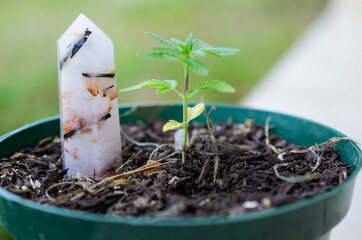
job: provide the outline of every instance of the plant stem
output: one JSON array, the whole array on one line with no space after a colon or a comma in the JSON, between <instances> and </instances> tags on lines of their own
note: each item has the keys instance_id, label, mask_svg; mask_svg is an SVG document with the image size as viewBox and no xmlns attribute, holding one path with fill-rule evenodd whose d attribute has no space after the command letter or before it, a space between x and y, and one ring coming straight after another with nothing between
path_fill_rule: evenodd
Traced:
<instances>
[{"instance_id":1,"label":"plant stem","mask_svg":"<svg viewBox=\"0 0 362 240\"><path fill-rule=\"evenodd\" d=\"M189 66L186 64L184 64L185 74L184 84L183 99L183 121L185 124L184 128L183 126L184 132L184 136L182 148L182 163L185 163L186 157L186 149L188 130L187 112L188 106L188 100L186 95L187 89L188 91L189 75Z\"/></svg>"},{"instance_id":2,"label":"plant stem","mask_svg":"<svg viewBox=\"0 0 362 240\"><path fill-rule=\"evenodd\" d=\"M185 98L186 94L186 93L188 89L189 79L189 67L186 63L184 67L185 69L185 74L184 85L184 89L183 94Z\"/></svg>"}]
</instances>

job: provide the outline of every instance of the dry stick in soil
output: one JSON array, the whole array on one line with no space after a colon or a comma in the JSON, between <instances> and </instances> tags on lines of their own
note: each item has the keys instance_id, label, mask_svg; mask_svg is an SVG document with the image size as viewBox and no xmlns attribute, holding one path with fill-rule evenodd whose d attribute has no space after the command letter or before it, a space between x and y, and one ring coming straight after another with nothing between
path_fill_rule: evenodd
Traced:
<instances>
[{"instance_id":1,"label":"dry stick in soil","mask_svg":"<svg viewBox=\"0 0 362 240\"><path fill-rule=\"evenodd\" d=\"M125 179L120 179L122 180L115 181L110 184L106 186L102 186L100 189L96 189L96 186L91 186L93 187L88 186L86 182L61 182L53 185L47 188L45 192L46 197L51 201L55 202L56 200L57 202L59 198L62 199L67 199L69 198L71 202L73 202L79 199L85 195L85 193L87 193L95 196L104 191L114 187L115 186L128 186L133 184L133 182L129 180ZM57 198L52 197L49 192L52 190L62 186L64 185L72 185L80 187L80 189L77 189L65 195L62 195ZM85 181L88 179L81 176Z\"/></svg>"},{"instance_id":2,"label":"dry stick in soil","mask_svg":"<svg viewBox=\"0 0 362 240\"><path fill-rule=\"evenodd\" d=\"M266 146L267 146L275 153L279 155L281 154L279 150L273 145L270 143L269 136L269 123L271 119L271 117L269 117L266 119L265 126L265 142Z\"/></svg>"},{"instance_id":3,"label":"dry stick in soil","mask_svg":"<svg viewBox=\"0 0 362 240\"><path fill-rule=\"evenodd\" d=\"M314 172L319 166L321 163L322 156L320 156L312 149L308 149L317 157L317 161L315 165L311 171L310 173Z\"/></svg>"},{"instance_id":4,"label":"dry stick in soil","mask_svg":"<svg viewBox=\"0 0 362 240\"><path fill-rule=\"evenodd\" d=\"M178 153L179 152L174 152L162 158L144 166L142 166L134 170L117 175L106 178L101 181L94 186L99 186L107 182L112 182L116 180L123 179L132 176L138 175L138 174L146 172L155 168L173 163L174 162L168 162L160 164L156 164L162 161L172 157Z\"/></svg>"},{"instance_id":5,"label":"dry stick in soil","mask_svg":"<svg viewBox=\"0 0 362 240\"><path fill-rule=\"evenodd\" d=\"M315 170L320 166L321 162L321 156L320 156L313 150L342 141L351 141L361 148L361 144L359 143L355 140L351 138L347 137L334 137L321 144L317 144L308 148L309 149L300 150L296 150L286 151L278 154L281 155L285 155L289 153L296 153L296 154L300 153L304 154L310 151L311 152L317 156L317 162L316 164L310 172L303 176L289 177L285 177L280 175L277 169L279 166L283 166L283 164L276 164L274 167L274 171L277 177L285 181L293 183L309 181L320 177L321 175L318 173L314 173ZM268 119L267 122L269 122Z\"/></svg>"},{"instance_id":6,"label":"dry stick in soil","mask_svg":"<svg viewBox=\"0 0 362 240\"><path fill-rule=\"evenodd\" d=\"M351 138L347 137L334 137L321 144L319 144L312 146L307 149L303 150L292 150L288 153L306 153L309 151L313 153L317 158L317 162L315 166L313 168L310 173L314 172L320 165L321 163L321 156L320 156L313 150L317 149L317 150L322 147L328 145L329 145L342 141L351 141L361 148L361 144L359 143L355 140ZM287 152L284 152L283 155L287 154Z\"/></svg>"},{"instance_id":7,"label":"dry stick in soil","mask_svg":"<svg viewBox=\"0 0 362 240\"><path fill-rule=\"evenodd\" d=\"M356 144L356 145L362 149L361 144L359 143L355 140L351 138L347 137L334 137L330 139L323 143L312 146L307 149L301 150L296 150L286 151L282 153L281 154L281 155L285 155L289 153L306 153L309 151L316 155L317 159L317 163L316 164L313 168L310 173L312 173L320 166L321 162L321 156L320 156L313 150L317 149L321 148L321 147L329 145L342 141L351 141Z\"/></svg>"},{"instance_id":8,"label":"dry stick in soil","mask_svg":"<svg viewBox=\"0 0 362 240\"><path fill-rule=\"evenodd\" d=\"M48 198L52 201L56 200L49 195L49 191L53 189L62 185L69 184L76 185L80 186L83 190L82 192L76 192L76 195L70 200L73 201L79 199L85 195L84 191L90 193L96 192L97 193L104 190L104 189L104 187L100 187L105 183L110 182L111 184L105 187L108 188L113 187L116 185L130 185L128 182L132 182L125 179L125 178L143 173L147 176L153 174L155 169L160 169L166 165L172 164L174 162L159 163L171 157L172 157L179 152L175 152L158 160L154 161L152 160L147 162L147 164L138 168L137 169L120 174L106 178L101 181L93 186L89 188L83 184L78 182L66 182L55 184L51 186L47 189L45 193ZM123 183L123 179L127 181L127 184ZM98 187L102 188L98 190L94 190ZM114 184L117 182L118 184Z\"/></svg>"},{"instance_id":9,"label":"dry stick in soil","mask_svg":"<svg viewBox=\"0 0 362 240\"><path fill-rule=\"evenodd\" d=\"M280 175L277 169L280 166L284 166L284 164L276 164L274 167L274 171L277 177L287 182L294 183L309 181L320 177L320 174L318 173L314 173L310 172L307 174L303 176L289 177L285 177Z\"/></svg>"},{"instance_id":10,"label":"dry stick in soil","mask_svg":"<svg viewBox=\"0 0 362 240\"><path fill-rule=\"evenodd\" d=\"M207 159L204 164L200 174L196 182L196 184L200 184L202 182L206 175L209 170L210 166L209 168L210 162L210 158L207 158Z\"/></svg>"},{"instance_id":11,"label":"dry stick in soil","mask_svg":"<svg viewBox=\"0 0 362 240\"><path fill-rule=\"evenodd\" d=\"M281 152L281 150L278 150L275 146L270 143L269 136L269 125L271 118L272 117L268 117L265 123L265 143L274 153L278 154L278 159L279 157L282 161L283 160L282 156L287 154L290 153L306 153L309 151L316 155L317 159L316 165L313 168L309 173L303 176L291 177L287 177L281 176L277 170L279 166L283 166L283 164L276 164L274 167L274 171L277 177L285 181L293 183L300 182L309 181L320 177L320 173L314 173L315 170L320 166L321 162L321 156L318 155L314 150L314 149L318 149L323 146L328 145L339 142L340 141L351 141L355 143L360 147L362 146L352 138L344 137L334 137L323 143L312 146L307 149L303 150L294 150Z\"/></svg>"},{"instance_id":12,"label":"dry stick in soil","mask_svg":"<svg viewBox=\"0 0 362 240\"><path fill-rule=\"evenodd\" d=\"M56 198L53 198L51 195L50 197L49 191L53 190L55 188L65 185L76 185L82 188L83 188L83 185L79 184L81 183L73 182L62 182L60 183L54 184L46 189L45 194L48 199L52 201L56 201Z\"/></svg>"},{"instance_id":13,"label":"dry stick in soil","mask_svg":"<svg viewBox=\"0 0 362 240\"><path fill-rule=\"evenodd\" d=\"M207 116L207 124L209 133L215 149L214 166L214 170L213 179L214 177L213 181L216 182L217 178L218 168L219 159L218 152L218 147L216 139L212 131L211 124L211 114L216 108L214 105L210 110Z\"/></svg>"},{"instance_id":14,"label":"dry stick in soil","mask_svg":"<svg viewBox=\"0 0 362 240\"><path fill-rule=\"evenodd\" d=\"M342 141L351 141L361 148L362 150L362 148L361 144L352 138L348 137L334 137L321 144L317 144L308 148L309 149L299 150L293 150L289 151L289 153L307 153L310 149L314 150L324 146L329 145ZM286 155L288 152L285 153Z\"/></svg>"},{"instance_id":15,"label":"dry stick in soil","mask_svg":"<svg viewBox=\"0 0 362 240\"><path fill-rule=\"evenodd\" d=\"M106 182L113 182L106 187L95 191L97 193L101 192L106 188L112 187L116 185L126 185L122 183L125 178L143 173L147 176L155 173L154 169L159 169L166 165L173 163L169 162L161 164L159 162L164 160L175 155L178 152L175 152L167 156L156 161L149 160L146 165L131 171L109 177L105 179L93 186L89 189L84 189L83 184L79 183L73 183L76 185L83 187L84 190L90 193L96 188L100 186ZM169 145L167 144L159 145L155 143L151 142L140 142L136 141L130 137L124 132L121 127L121 133L125 136L127 140L134 144L138 146L155 146L156 148L149 157L151 158L156 151L160 148L164 146ZM46 191L46 196L51 200L56 200L47 193L54 188L67 183L59 183L61 184L55 184L49 187ZM70 200L74 201L84 196L84 192L80 192L78 191L76 196L75 196ZM133 154L125 163L121 165L121 167L116 170L116 172L123 168L127 164L132 161L132 157L136 154ZM122 116L126 116L134 112L138 107L132 107L129 111L125 112Z\"/></svg>"}]
</instances>

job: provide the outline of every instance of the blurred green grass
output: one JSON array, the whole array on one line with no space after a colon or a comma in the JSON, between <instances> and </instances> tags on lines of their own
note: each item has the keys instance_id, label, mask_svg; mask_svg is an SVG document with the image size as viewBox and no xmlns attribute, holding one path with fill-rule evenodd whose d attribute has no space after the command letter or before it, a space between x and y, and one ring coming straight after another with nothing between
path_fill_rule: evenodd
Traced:
<instances>
[{"instance_id":1,"label":"blurred green grass","mask_svg":"<svg viewBox=\"0 0 362 240\"><path fill-rule=\"evenodd\" d=\"M0 135L25 124L47 116L58 114L58 95L56 41L77 16L82 11L107 33L114 42L118 88L122 88L148 78L173 79L182 79L182 67L172 62L152 61L136 57L135 52L146 51L152 46L157 46L157 42L144 34L144 29L166 37L186 38L189 32L194 32L194 37L208 42L215 46L237 47L243 51L227 60L213 59L204 59L211 71L207 78L191 74L191 87L201 80L218 79L228 81L237 88L237 93L232 95L210 93L206 96L201 96L202 100L236 103L259 80L314 18L323 6L326 1L304 0L246 0L242 1L228 0L187 0L179 1L143 0L121 1L108 0L100 1L93 0L83 1L65 0L60 2L55 0L43 1L38 0L34 1L1 1L0 2L0 42L1 46L0 63ZM124 93L119 95L119 103L161 100L178 100L176 96L170 94L160 97L155 95L152 90L145 90L142 94Z\"/></svg>"},{"instance_id":2,"label":"blurred green grass","mask_svg":"<svg viewBox=\"0 0 362 240\"><path fill-rule=\"evenodd\" d=\"M215 46L224 46L242 49L241 53L231 57L225 61L218 59L204 59L210 69L210 74L206 77L191 75L191 87L201 80L219 79L227 81L237 88L237 94L231 95L210 93L206 96L201 96L202 100L236 103L259 80L315 17L325 4L325 0L316 1L312 0L246 0L242 1L230 0L185 0L181 1L137 0L122 1L106 0L100 1L92 0L82 1L66 0L61 1L50 0L18 1L0 0L0 136L24 124L48 116L58 114L58 91L56 41L77 16L82 11L108 34L114 42L118 88L123 88L148 78L171 79L182 79L182 67L172 62L152 61L136 57L135 52L145 51L158 43L144 34L144 29L166 37L186 38L193 31L194 37L208 42ZM152 90L145 90L142 94L134 93L124 93L119 95L119 103L159 100L179 100L172 94L160 97L155 95ZM0 227L0 240L9 239Z\"/></svg>"},{"instance_id":3,"label":"blurred green grass","mask_svg":"<svg viewBox=\"0 0 362 240\"><path fill-rule=\"evenodd\" d=\"M149 47L159 44L142 33L146 30L168 37L185 38L191 30L196 38L203 39L216 46L226 46L240 48L243 52L224 61L215 59L205 59L211 70L208 77L191 76L191 86L201 80L212 79L226 80L236 86L237 94L232 95L208 94L206 101L236 102L260 79L314 17L323 5L324 1L302 0L291 1L285 0L272 1L260 0L234 1L230 0L218 1L214 0L154 1L137 0L129 1L64 1L60 4L56 1L9 1L1 3L0 42L3 47L0 60L0 135L24 124L46 116L58 114L58 99L56 57L56 40L71 23L79 13L83 12L95 22L113 39L116 53L116 64L118 88L122 88L148 78L173 79L182 79L182 67L172 62L156 62L134 56L137 51L146 51ZM157 100L177 100L175 96L156 97L152 92L147 90L142 94L123 93L119 97L120 102L127 102Z\"/></svg>"}]
</instances>

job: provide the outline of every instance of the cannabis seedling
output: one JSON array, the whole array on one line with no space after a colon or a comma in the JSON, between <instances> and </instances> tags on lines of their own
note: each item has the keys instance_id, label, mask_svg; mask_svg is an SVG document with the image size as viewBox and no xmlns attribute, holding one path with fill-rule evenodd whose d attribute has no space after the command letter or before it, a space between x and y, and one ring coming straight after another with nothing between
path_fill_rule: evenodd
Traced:
<instances>
[{"instance_id":1,"label":"cannabis seedling","mask_svg":"<svg viewBox=\"0 0 362 240\"><path fill-rule=\"evenodd\" d=\"M169 120L163 127L163 131L167 131L179 128L183 128L184 132L183 136L182 155L182 163L185 162L188 127L189 122L199 116L203 111L205 106L202 102L193 107L188 107L188 100L197 93L206 90L215 90L220 92L231 93L235 92L235 89L227 83L219 80L214 80L202 82L197 85L196 90L189 89L189 81L190 69L196 73L202 75L208 75L208 69L205 64L195 59L195 57L209 55L224 58L224 56L233 55L240 50L239 49L220 47L213 47L209 44L197 39L192 39L192 32L184 42L175 38L171 38L170 41L150 32L144 32L148 35L166 45L162 47L152 47L153 52L141 52L136 55L147 58L174 61L178 61L182 63L184 70L184 87L182 93L176 89L177 85L177 80L159 80L155 79L147 80L134 86L119 90L122 92L146 88L158 88L156 94L161 95L171 91L173 91L181 97L183 101L183 121L179 122L174 120Z\"/></svg>"}]
</instances>

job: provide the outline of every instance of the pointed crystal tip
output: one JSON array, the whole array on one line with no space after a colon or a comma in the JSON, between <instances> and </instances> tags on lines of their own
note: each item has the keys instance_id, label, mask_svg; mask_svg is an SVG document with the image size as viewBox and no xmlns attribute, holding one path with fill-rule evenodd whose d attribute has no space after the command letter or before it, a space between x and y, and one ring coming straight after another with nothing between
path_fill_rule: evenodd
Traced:
<instances>
[{"instance_id":1,"label":"pointed crystal tip","mask_svg":"<svg viewBox=\"0 0 362 240\"><path fill-rule=\"evenodd\" d=\"M86 19L90 21L90 20L84 13L80 13L76 19L75 21L79 20L80 19Z\"/></svg>"}]
</instances>

